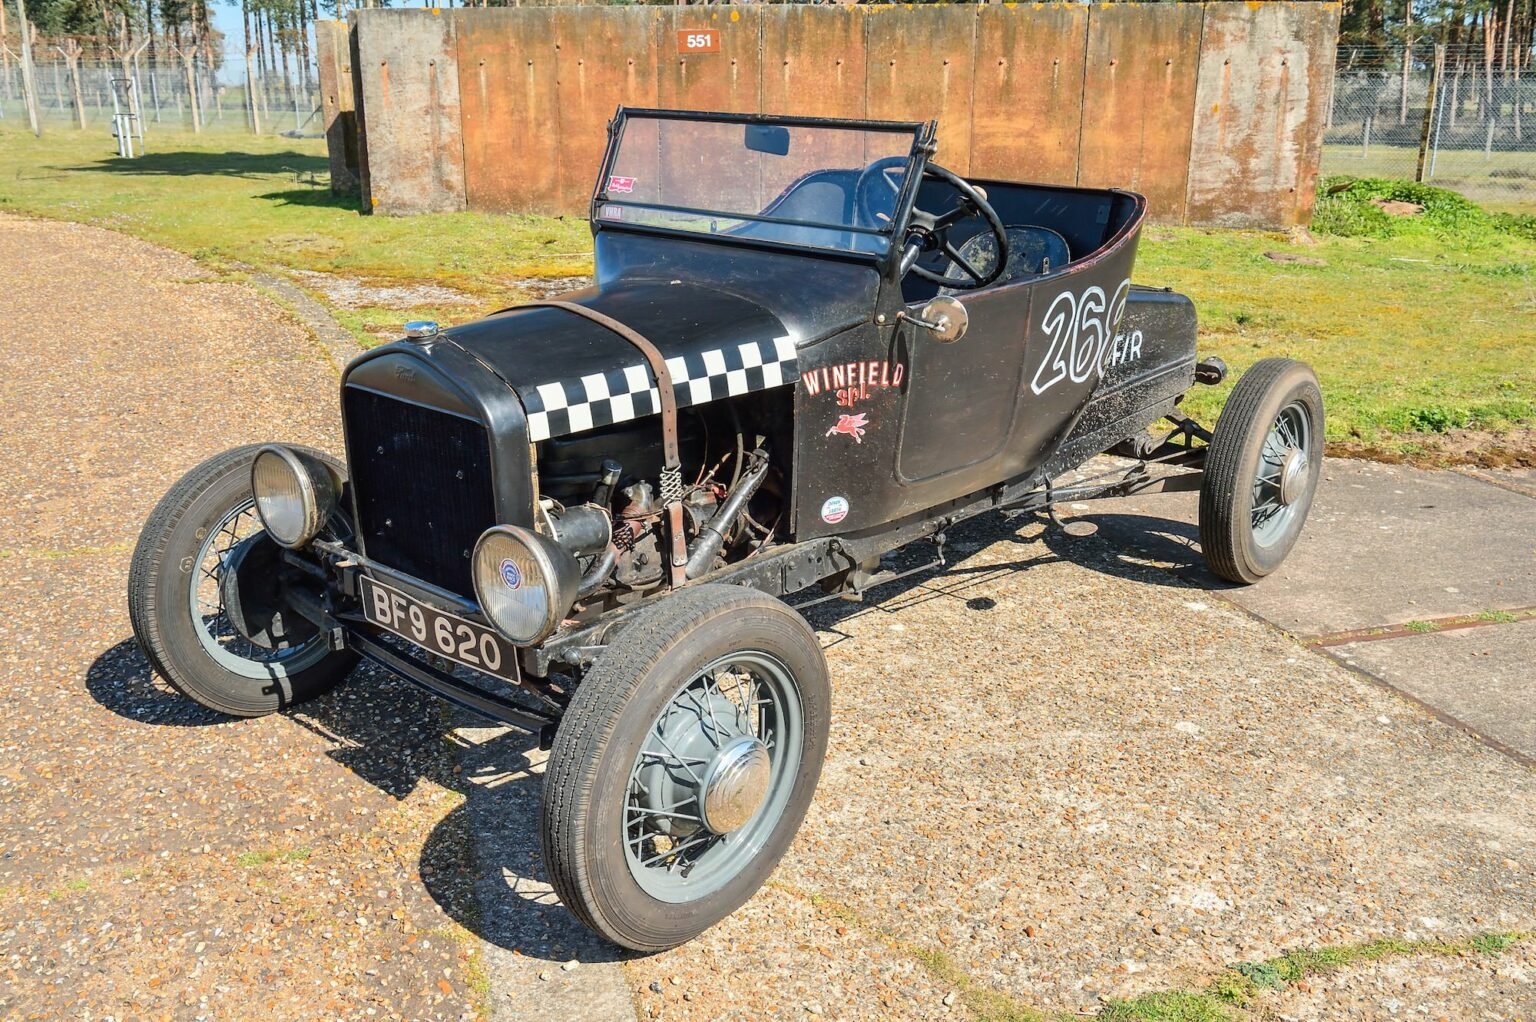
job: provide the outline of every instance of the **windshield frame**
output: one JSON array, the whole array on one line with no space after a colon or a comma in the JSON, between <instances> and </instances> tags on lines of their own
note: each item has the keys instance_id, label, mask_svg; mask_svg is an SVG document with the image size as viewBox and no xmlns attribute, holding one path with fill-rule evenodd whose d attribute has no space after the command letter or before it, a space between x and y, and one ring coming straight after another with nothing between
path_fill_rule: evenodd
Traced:
<instances>
[{"instance_id":1,"label":"windshield frame","mask_svg":"<svg viewBox=\"0 0 1536 1022\"><path fill-rule=\"evenodd\" d=\"M629 107L620 106L608 126L608 139L590 203L589 219L594 236L600 231L613 230L745 246L872 263L888 268L897 262L923 168L935 149L935 121L892 121ZM894 134L911 134L913 142L905 157L908 166L896 202L891 226L885 230L854 225L834 225L782 217L642 202L608 196L607 183L623 137L624 128L630 117L663 120L862 130ZM749 235L694 231L646 223L604 218L599 213L606 204L647 209L849 232L891 238L885 253L778 241Z\"/></svg>"}]
</instances>

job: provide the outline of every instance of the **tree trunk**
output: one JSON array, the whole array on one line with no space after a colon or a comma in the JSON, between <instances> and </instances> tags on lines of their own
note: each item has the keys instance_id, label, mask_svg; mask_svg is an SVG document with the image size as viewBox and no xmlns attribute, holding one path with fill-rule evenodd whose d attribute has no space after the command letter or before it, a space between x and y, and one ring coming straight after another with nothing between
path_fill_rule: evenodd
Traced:
<instances>
[{"instance_id":1,"label":"tree trunk","mask_svg":"<svg viewBox=\"0 0 1536 1022\"><path fill-rule=\"evenodd\" d=\"M54 47L63 57L66 65L71 85L71 92L78 128L83 131L86 127L86 119L79 75L79 61L81 53L81 46L74 38L67 38L65 47Z\"/></svg>"},{"instance_id":2,"label":"tree trunk","mask_svg":"<svg viewBox=\"0 0 1536 1022\"><path fill-rule=\"evenodd\" d=\"M1400 99L1399 125L1407 124L1409 82L1412 63L1412 48L1413 44L1412 27L1412 0L1404 0L1404 12L1405 16Z\"/></svg>"},{"instance_id":3,"label":"tree trunk","mask_svg":"<svg viewBox=\"0 0 1536 1022\"><path fill-rule=\"evenodd\" d=\"M13 98L11 84L10 61L10 53L6 41L8 35L7 16L4 0L0 0L0 80L3 84L4 91L3 98L8 101Z\"/></svg>"},{"instance_id":4,"label":"tree trunk","mask_svg":"<svg viewBox=\"0 0 1536 1022\"><path fill-rule=\"evenodd\" d=\"M31 50L30 27L27 20L24 0L16 0L18 11L18 28L20 35L20 59L22 75L22 86L31 130L40 138L42 134L37 100L37 94Z\"/></svg>"}]
</instances>

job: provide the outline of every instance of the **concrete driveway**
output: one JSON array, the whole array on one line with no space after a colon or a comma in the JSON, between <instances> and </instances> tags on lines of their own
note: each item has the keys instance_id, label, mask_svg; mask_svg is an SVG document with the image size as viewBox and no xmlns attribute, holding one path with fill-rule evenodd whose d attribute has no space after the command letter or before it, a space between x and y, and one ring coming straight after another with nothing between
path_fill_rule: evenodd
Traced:
<instances>
[{"instance_id":1,"label":"concrete driveway","mask_svg":"<svg viewBox=\"0 0 1536 1022\"><path fill-rule=\"evenodd\" d=\"M94 229L0 218L0 295L6 295L4 406L9 441L0 451L0 660L12 700L0 723L0 1018L755 1018L1028 1018L1028 1009L1096 1013L1107 998L1203 987L1233 963L1384 938L1441 941L1536 928L1536 776L1512 755L1530 707L1520 657L1495 636L1528 636L1533 533L1529 496L1480 481L1472 511L1457 478L1339 463L1292 571L1244 593L1209 593L1191 571L1182 500L1107 509L1099 537L1072 541L1034 519L985 519L951 531L954 565L882 590L876 603L813 609L832 669L836 704L830 755L815 805L791 854L758 898L700 940L664 955L626 960L573 925L543 883L534 829L542 756L525 737L481 727L370 671L298 711L256 721L224 722L177 701L151 677L130 641L123 603L126 564L138 523L177 473L233 443L278 437L335 448L335 369L324 350L274 303L240 286L207 280L190 261ZM1528 940L1501 953L1414 954L1361 964L1267 993L1252 1010L1274 1018L1518 1018L1536 1007L1536 957ZM1418 495L1443 485L1445 515L1428 524L1394 500L1373 520L1352 509L1352 483ZM1321 647L1342 630L1491 613L1475 627ZM1438 696L1415 661L1447 669L1460 703ZM1396 546L1369 543L1365 524L1392 526ZM1361 530L1345 552L1323 546L1343 527ZM1441 715L1366 676L1410 688Z\"/></svg>"}]
</instances>

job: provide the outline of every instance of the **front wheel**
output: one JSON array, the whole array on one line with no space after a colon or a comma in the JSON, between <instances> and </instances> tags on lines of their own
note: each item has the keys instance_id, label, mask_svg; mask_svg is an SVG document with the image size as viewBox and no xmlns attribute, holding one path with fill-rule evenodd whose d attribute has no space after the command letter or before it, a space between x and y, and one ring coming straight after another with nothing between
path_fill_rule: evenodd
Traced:
<instances>
[{"instance_id":1,"label":"front wheel","mask_svg":"<svg viewBox=\"0 0 1536 1022\"><path fill-rule=\"evenodd\" d=\"M1224 580L1245 584L1253 583L1278 568L1297 540L1311 505L1321 472L1324 442L1324 406L1317 378L1309 365L1289 359L1275 358L1258 361L1238 381L1220 415L1212 437L1201 486L1199 529L1203 553L1211 571Z\"/></svg>"},{"instance_id":2,"label":"front wheel","mask_svg":"<svg viewBox=\"0 0 1536 1022\"><path fill-rule=\"evenodd\" d=\"M828 742L830 690L825 660L813 631L793 609L766 594L736 586L702 585L666 597L618 633L577 689L559 728L546 770L541 834L546 868L556 893L577 918L601 936L629 949L651 952L673 947L698 935L743 904L764 882L792 841L813 796Z\"/></svg>"},{"instance_id":3,"label":"front wheel","mask_svg":"<svg viewBox=\"0 0 1536 1022\"><path fill-rule=\"evenodd\" d=\"M276 585L280 562L279 550L262 528L251 492L251 466L259 444L226 451L193 468L169 490L146 521L131 561L128 592L129 615L135 637L153 669L182 694L209 709L236 716L260 716L319 695L344 679L356 663L355 653L333 651L315 626L283 609ZM261 603L260 626L245 634L236 629L232 620L256 621L257 613L237 614L228 604L244 596L252 608ZM238 589L234 586L236 567L243 571ZM310 452L337 468L341 467L319 452Z\"/></svg>"}]
</instances>

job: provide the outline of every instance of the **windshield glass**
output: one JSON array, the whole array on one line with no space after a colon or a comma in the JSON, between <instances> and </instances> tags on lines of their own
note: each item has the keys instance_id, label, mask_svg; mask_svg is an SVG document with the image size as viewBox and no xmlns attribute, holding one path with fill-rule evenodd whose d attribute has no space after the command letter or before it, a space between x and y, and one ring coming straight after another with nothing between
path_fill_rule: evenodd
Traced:
<instances>
[{"instance_id":1,"label":"windshield glass","mask_svg":"<svg viewBox=\"0 0 1536 1022\"><path fill-rule=\"evenodd\" d=\"M917 134L912 126L877 128L698 119L627 113L614 159L600 187L598 217L602 220L817 248L882 255L889 251L896 203Z\"/></svg>"}]
</instances>

